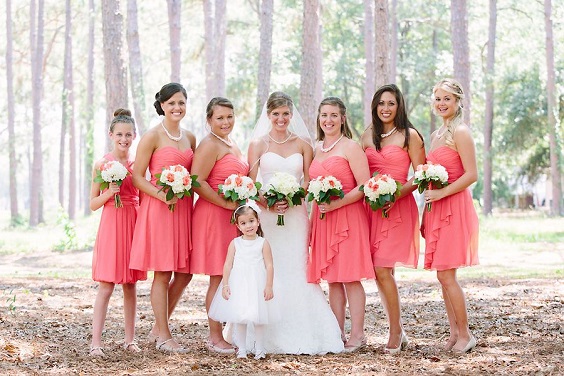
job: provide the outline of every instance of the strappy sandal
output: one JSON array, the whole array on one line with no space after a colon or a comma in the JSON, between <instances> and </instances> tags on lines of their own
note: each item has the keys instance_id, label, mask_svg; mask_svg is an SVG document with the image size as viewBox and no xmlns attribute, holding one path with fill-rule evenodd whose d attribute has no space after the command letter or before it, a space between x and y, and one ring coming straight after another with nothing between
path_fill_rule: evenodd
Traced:
<instances>
[{"instance_id":1,"label":"strappy sandal","mask_svg":"<svg viewBox=\"0 0 564 376\"><path fill-rule=\"evenodd\" d=\"M125 342L123 345L123 349L130 352L134 353L138 353L142 351L141 350L135 342L131 342L129 343Z\"/></svg>"},{"instance_id":2,"label":"strappy sandal","mask_svg":"<svg viewBox=\"0 0 564 376\"><path fill-rule=\"evenodd\" d=\"M169 353L184 354L189 352L189 350L179 345L179 347L174 347L170 345L170 341L174 341L174 338L170 338L166 340L160 343L159 344L157 340L156 349L158 350L165 353Z\"/></svg>"},{"instance_id":3,"label":"strappy sandal","mask_svg":"<svg viewBox=\"0 0 564 376\"><path fill-rule=\"evenodd\" d=\"M92 346L90 347L89 356L96 357L104 357L105 355L101 346Z\"/></svg>"}]
</instances>

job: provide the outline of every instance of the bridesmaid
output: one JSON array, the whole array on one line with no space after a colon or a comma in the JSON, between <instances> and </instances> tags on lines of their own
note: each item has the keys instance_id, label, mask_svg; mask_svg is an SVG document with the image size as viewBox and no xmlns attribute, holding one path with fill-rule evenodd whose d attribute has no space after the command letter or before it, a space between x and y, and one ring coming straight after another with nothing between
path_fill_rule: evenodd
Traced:
<instances>
[{"instance_id":1,"label":"bridesmaid","mask_svg":"<svg viewBox=\"0 0 564 376\"><path fill-rule=\"evenodd\" d=\"M207 121L210 128L210 133L202 139L195 153L192 173L198 176L198 181L202 186L194 189L200 197L195 203L193 222L193 250L191 256L190 271L195 274L206 274L210 276L209 286L206 296L206 311L208 312L215 293L222 279L223 267L230 242L238 236L236 226L229 224L233 211L237 207L236 203L226 200L217 193L218 185L223 183L228 176L232 174L247 175L249 170L248 166L239 148L229 137L235 122L233 105L228 99L216 97L209 102L206 109ZM223 337L221 323L208 318L210 331L208 346L209 350L222 354L234 354L235 350Z\"/></svg>"},{"instance_id":2,"label":"bridesmaid","mask_svg":"<svg viewBox=\"0 0 564 376\"><path fill-rule=\"evenodd\" d=\"M150 270L155 271L151 291L151 302L155 318L155 324L148 337L151 342L156 341L156 348L162 352L184 353L188 351L173 339L169 327L169 319L192 276L189 272L189 253L191 249L191 221L193 201L191 197L166 199L166 193L157 186L155 174L160 173L164 167L180 163L190 171L196 140L192 133L181 128L180 123L186 113L187 93L183 86L177 83L170 83L163 86L156 95L154 105L158 114L164 117L160 124L146 132L139 142L133 173L133 183L142 192L139 212L133 240L131 264L131 268L145 271ZM151 177L150 182L144 178L148 167ZM175 209L172 213L167 207L171 204L175 204Z\"/></svg>"},{"instance_id":3,"label":"bridesmaid","mask_svg":"<svg viewBox=\"0 0 564 376\"><path fill-rule=\"evenodd\" d=\"M430 151L427 157L428 162L444 166L449 174L448 185L441 189L426 190L424 194L426 203L432 203L431 212L424 211L423 231L426 243L424 268L430 270L437 270L437 277L441 285L450 327L450 336L444 349L462 353L470 352L476 345L476 341L469 329L465 295L457 280L456 273L458 268L478 264L478 239L479 225L469 186L477 180L475 146L469 127L463 123L463 109L462 102L464 95L461 85L453 79L443 79L433 87L433 111L443 119L443 125L432 134Z\"/></svg>"},{"instance_id":4,"label":"bridesmaid","mask_svg":"<svg viewBox=\"0 0 564 376\"><path fill-rule=\"evenodd\" d=\"M417 269L419 250L419 217L418 208L412 193L417 188L412 183L413 179L407 180L410 164L414 169L420 164L425 164L425 152L422 137L408 119L402 93L395 84L381 86L374 95L371 106L372 112L372 124L363 134L361 141L367 157L371 174L378 172L388 174L403 185L399 196L394 203L390 203L382 209L375 211L369 209L370 235L370 244L376 277L376 281L382 302L388 318L389 326L389 339L383 351L393 354L400 352L407 344L408 340L402 329L400 303L397 285L394 276L394 268L398 265ZM388 214L388 218L382 218L382 210Z\"/></svg>"},{"instance_id":5,"label":"bridesmaid","mask_svg":"<svg viewBox=\"0 0 564 376\"><path fill-rule=\"evenodd\" d=\"M345 352L353 352L366 345L364 333L365 302L366 298L364 289L360 281L364 279L373 279L375 275L369 249L369 237L368 220L362 199L364 194L358 188L370 178L367 160L360 145L351 139L352 134L347 122L346 108L341 99L334 97L327 97L319 105L317 121L317 144L315 150L315 155L309 170L310 180L320 176L332 175L342 183L345 194L344 198L318 205L314 203L311 215L312 229L310 245L311 251L308 263L308 281L316 284L323 278L329 283L329 302L338 322L344 342L346 337L344 328L346 305L348 301L351 319L351 336L345 344ZM321 213L326 213L324 220L319 218Z\"/></svg>"},{"instance_id":6,"label":"bridesmaid","mask_svg":"<svg viewBox=\"0 0 564 376\"><path fill-rule=\"evenodd\" d=\"M137 210L139 203L139 192L133 185L131 175L131 169L133 162L130 158L129 150L136 135L135 128L135 123L130 111L125 109L119 109L114 112L114 117L109 128L109 136L113 144L113 150L95 163L92 174L92 178L90 198L90 208L93 212L103 206L102 214L93 253L92 270L92 279L99 282L99 288L94 307L90 356L104 356L101 345L101 338L110 298L114 290L115 284L122 284L124 299L125 341L123 347L126 351L139 352L139 348L134 341L135 333L136 298L136 281L146 279L146 273L129 268L131 245L137 214ZM100 190L100 183L94 182L96 172L106 161L117 161L127 168L129 173L119 187L116 183L110 183L108 188L103 191ZM120 195L123 207L116 208L113 199L116 194Z\"/></svg>"}]
</instances>

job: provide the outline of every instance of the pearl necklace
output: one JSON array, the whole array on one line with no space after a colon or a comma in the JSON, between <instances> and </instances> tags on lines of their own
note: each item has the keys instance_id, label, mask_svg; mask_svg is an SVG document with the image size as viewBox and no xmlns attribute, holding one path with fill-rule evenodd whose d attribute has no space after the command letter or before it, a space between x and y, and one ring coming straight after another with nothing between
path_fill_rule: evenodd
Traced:
<instances>
[{"instance_id":1,"label":"pearl necklace","mask_svg":"<svg viewBox=\"0 0 564 376\"><path fill-rule=\"evenodd\" d=\"M161 125L165 132L168 137L172 140L178 142L182 139L183 135L183 132L181 128L179 128L179 132L180 132L179 136L172 136L164 125L164 120L163 122L162 120Z\"/></svg>"},{"instance_id":2,"label":"pearl necklace","mask_svg":"<svg viewBox=\"0 0 564 376\"><path fill-rule=\"evenodd\" d=\"M233 146L233 142L228 135L228 140L226 140L223 138L219 136L212 131L210 129L210 134L214 136L229 147L231 147Z\"/></svg>"},{"instance_id":3,"label":"pearl necklace","mask_svg":"<svg viewBox=\"0 0 564 376\"><path fill-rule=\"evenodd\" d=\"M269 132L268 136L272 141L280 145L286 143L292 137L292 133L290 133L286 139L282 141L278 141L271 136Z\"/></svg>"},{"instance_id":4,"label":"pearl necklace","mask_svg":"<svg viewBox=\"0 0 564 376\"><path fill-rule=\"evenodd\" d=\"M394 127L394 128L390 130L390 131L386 133L380 134L381 138L385 138L390 136L394 133L396 132L397 128L398 127Z\"/></svg>"},{"instance_id":5,"label":"pearl necklace","mask_svg":"<svg viewBox=\"0 0 564 376\"><path fill-rule=\"evenodd\" d=\"M326 148L323 147L323 142L320 147L320 151L326 153L332 150L342 138L343 138L344 134L341 134L341 135L333 144Z\"/></svg>"}]
</instances>

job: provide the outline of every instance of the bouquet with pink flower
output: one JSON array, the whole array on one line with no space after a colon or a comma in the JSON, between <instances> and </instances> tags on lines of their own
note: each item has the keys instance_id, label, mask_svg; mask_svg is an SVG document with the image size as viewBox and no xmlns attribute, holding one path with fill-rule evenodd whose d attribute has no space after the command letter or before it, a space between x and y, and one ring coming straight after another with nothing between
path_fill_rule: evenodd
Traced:
<instances>
[{"instance_id":1,"label":"bouquet with pink flower","mask_svg":"<svg viewBox=\"0 0 564 376\"><path fill-rule=\"evenodd\" d=\"M379 172L375 172L371 178L363 185L358 188L364 192L366 201L374 211L383 208L383 206L389 202L395 202L396 198L399 196L402 185L387 174L380 174ZM382 210L382 218L388 218L388 214Z\"/></svg>"},{"instance_id":2,"label":"bouquet with pink flower","mask_svg":"<svg viewBox=\"0 0 564 376\"><path fill-rule=\"evenodd\" d=\"M180 199L192 195L191 191L193 187L199 187L200 185L196 180L198 175L190 175L188 171L184 166L178 164L165 167L163 168L161 174L154 174L157 179L156 185L163 187L159 191L166 191L166 201L170 200L175 196ZM175 208L175 204L170 204L168 207L171 212L173 212Z\"/></svg>"},{"instance_id":3,"label":"bouquet with pink flower","mask_svg":"<svg viewBox=\"0 0 564 376\"><path fill-rule=\"evenodd\" d=\"M319 176L309 182L307 200L311 201L315 200L317 204L324 203L329 203L334 197L343 198L344 194L342 184L339 180L332 176ZM320 219L324 219L326 213L321 213Z\"/></svg>"},{"instance_id":4,"label":"bouquet with pink flower","mask_svg":"<svg viewBox=\"0 0 564 376\"><path fill-rule=\"evenodd\" d=\"M244 204L248 200L252 200L256 201L259 200L258 191L261 187L261 183L253 181L250 177L237 174L232 174L226 178L225 183L218 186L218 193L223 195L226 200L235 202L240 205ZM230 222L234 223L234 217Z\"/></svg>"},{"instance_id":5,"label":"bouquet with pink flower","mask_svg":"<svg viewBox=\"0 0 564 376\"><path fill-rule=\"evenodd\" d=\"M434 188L439 189L444 187L448 185L448 174L446 170L442 165L438 164L426 163L428 164L418 165L414 174L413 184L418 187L418 192L422 194L424 190ZM430 201L427 205L427 210L431 212L431 204Z\"/></svg>"},{"instance_id":6,"label":"bouquet with pink flower","mask_svg":"<svg viewBox=\"0 0 564 376\"><path fill-rule=\"evenodd\" d=\"M100 169L96 171L96 176L93 181L100 184L100 191L108 188L110 183L114 182L119 186L121 186L124 180L129 173L126 167L122 165L119 161L108 161L101 165ZM119 194L115 194L114 199L115 207L120 209L123 205Z\"/></svg>"},{"instance_id":7,"label":"bouquet with pink flower","mask_svg":"<svg viewBox=\"0 0 564 376\"><path fill-rule=\"evenodd\" d=\"M286 200L289 206L301 205L303 197L305 199L305 190L300 185L294 176L283 172L275 173L266 186L266 192L263 194L267 201L267 205L270 209L277 201ZM278 214L277 221L277 225L282 226L284 225L284 214Z\"/></svg>"}]
</instances>

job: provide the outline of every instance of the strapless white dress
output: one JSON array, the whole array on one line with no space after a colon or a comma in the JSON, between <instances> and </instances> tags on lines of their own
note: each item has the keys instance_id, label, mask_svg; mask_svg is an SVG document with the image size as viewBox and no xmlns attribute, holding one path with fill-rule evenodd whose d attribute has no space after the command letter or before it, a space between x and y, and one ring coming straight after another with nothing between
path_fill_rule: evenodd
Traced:
<instances>
[{"instance_id":1,"label":"strapless white dress","mask_svg":"<svg viewBox=\"0 0 564 376\"><path fill-rule=\"evenodd\" d=\"M320 286L307 282L306 275L309 241L309 221L305 204L292 207L284 214L285 226L276 226L277 214L273 211L262 210L260 217L261 226L264 232L264 236L269 242L272 249L274 269L274 289L281 315L278 322L266 326L265 345L267 353L294 354L313 354L338 353L344 350L337 321ZM293 154L286 158L268 151L260 159L259 179L265 186L276 171L292 174L301 183L303 176L303 157L300 153ZM253 348L254 338L251 327L247 339L249 349Z\"/></svg>"}]
</instances>

